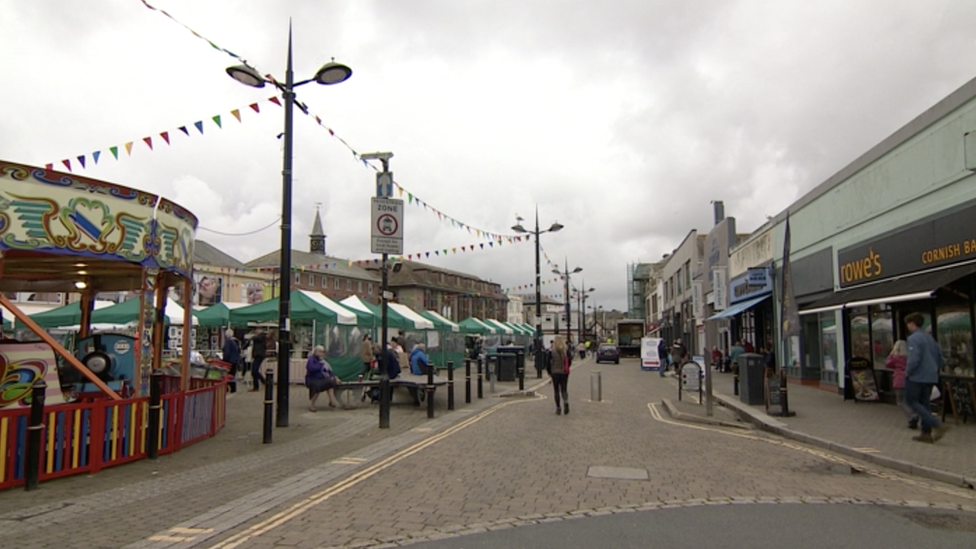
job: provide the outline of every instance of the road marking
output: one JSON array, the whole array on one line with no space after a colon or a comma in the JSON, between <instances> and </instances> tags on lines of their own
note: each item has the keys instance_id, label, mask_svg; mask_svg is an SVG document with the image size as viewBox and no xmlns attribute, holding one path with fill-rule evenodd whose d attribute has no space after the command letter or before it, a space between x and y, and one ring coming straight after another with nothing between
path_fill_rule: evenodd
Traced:
<instances>
[{"instance_id":1,"label":"road marking","mask_svg":"<svg viewBox=\"0 0 976 549\"><path fill-rule=\"evenodd\" d=\"M854 447L853 450L865 453L880 453L880 450L877 449L872 447Z\"/></svg>"},{"instance_id":2,"label":"road marking","mask_svg":"<svg viewBox=\"0 0 976 549\"><path fill-rule=\"evenodd\" d=\"M330 463L337 464L352 464L352 465L364 463L368 458L357 457L345 456L331 461Z\"/></svg>"},{"instance_id":3,"label":"road marking","mask_svg":"<svg viewBox=\"0 0 976 549\"><path fill-rule=\"evenodd\" d=\"M783 440L730 431L720 428L680 422L664 418L654 403L648 403L648 408L652 417L659 422L679 427L707 431L750 440L759 441L807 453L832 462L855 468L865 473L878 478L898 481L909 485L926 489L957 497L976 500L976 494L960 488L952 488L920 481L916 479L865 467L854 463L839 456L814 448L801 445L787 440Z\"/></svg>"},{"instance_id":4,"label":"road marking","mask_svg":"<svg viewBox=\"0 0 976 549\"><path fill-rule=\"evenodd\" d=\"M414 428L410 430L413 432L423 433L432 431L434 429L427 427L417 427L419 428Z\"/></svg>"},{"instance_id":5,"label":"road marking","mask_svg":"<svg viewBox=\"0 0 976 549\"><path fill-rule=\"evenodd\" d=\"M179 534L199 534L212 533L214 529L210 528L196 528L178 527L174 527L170 529L170 533L171 532Z\"/></svg>"},{"instance_id":6,"label":"road marking","mask_svg":"<svg viewBox=\"0 0 976 549\"><path fill-rule=\"evenodd\" d=\"M450 436L478 422L508 405L523 402L531 402L529 398L502 402L454 425L437 434L416 443L355 473L334 485L302 499L283 510L212 546L208 549L233 549L252 539L262 535L307 511L313 506L317 505L355 486L397 463Z\"/></svg>"}]
</instances>

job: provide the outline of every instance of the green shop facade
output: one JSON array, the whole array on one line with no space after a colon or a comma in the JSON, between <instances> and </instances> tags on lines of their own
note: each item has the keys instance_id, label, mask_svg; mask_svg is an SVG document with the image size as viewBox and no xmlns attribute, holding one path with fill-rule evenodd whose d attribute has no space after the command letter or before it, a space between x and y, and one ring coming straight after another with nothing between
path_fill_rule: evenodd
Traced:
<instances>
[{"instance_id":1,"label":"green shop facade","mask_svg":"<svg viewBox=\"0 0 976 549\"><path fill-rule=\"evenodd\" d=\"M908 337L904 316L917 311L926 318L924 328L937 339L947 360L941 378L966 394L974 392L974 367L976 271L976 138L976 88L974 79L887 138L789 207L792 285L800 311L800 336L778 339L789 378L855 397L847 365L853 361L873 370L877 399L892 400L890 373L884 363L895 341ZM777 330L780 324L785 211L775 219L773 271Z\"/></svg>"}]
</instances>

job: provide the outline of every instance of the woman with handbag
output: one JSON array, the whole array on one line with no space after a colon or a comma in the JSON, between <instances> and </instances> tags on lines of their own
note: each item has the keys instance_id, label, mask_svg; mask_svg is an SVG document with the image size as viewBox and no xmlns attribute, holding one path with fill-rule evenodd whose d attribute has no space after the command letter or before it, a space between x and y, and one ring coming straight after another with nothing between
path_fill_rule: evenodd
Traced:
<instances>
[{"instance_id":1,"label":"woman with handbag","mask_svg":"<svg viewBox=\"0 0 976 549\"><path fill-rule=\"evenodd\" d=\"M325 349L323 346L316 346L308 358L306 366L306 372L305 383L309 390L310 402L310 406L309 410L313 412L317 411L315 405L320 393L324 391L328 393L329 399L329 407L335 407L335 401L334 388L340 381L333 373L331 367L324 359Z\"/></svg>"},{"instance_id":2,"label":"woman with handbag","mask_svg":"<svg viewBox=\"0 0 976 549\"><path fill-rule=\"evenodd\" d=\"M572 352L569 351L565 340L561 335L554 338L553 343L549 371L551 377L554 390L554 395L556 407L555 414L559 415L564 413L568 415L569 411L568 394L568 380L572 358ZM560 408L560 400L562 399L563 406Z\"/></svg>"}]
</instances>

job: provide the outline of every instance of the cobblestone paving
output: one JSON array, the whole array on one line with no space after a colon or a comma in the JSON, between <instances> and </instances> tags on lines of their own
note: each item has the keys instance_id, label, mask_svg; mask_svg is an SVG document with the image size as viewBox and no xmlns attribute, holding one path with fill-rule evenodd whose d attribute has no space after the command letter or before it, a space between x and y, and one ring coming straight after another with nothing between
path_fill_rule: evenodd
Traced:
<instances>
[{"instance_id":1,"label":"cobblestone paving","mask_svg":"<svg viewBox=\"0 0 976 549\"><path fill-rule=\"evenodd\" d=\"M440 407L436 420L427 420L422 410L395 407L392 432L375 429L375 410L293 415L294 429L277 430L275 445L254 448L253 434L229 426L218 438L172 456L174 471L151 473L168 459L109 470L86 479L43 485L42 500L25 498L25 493L0 493L0 529L12 547L141 547L145 548L232 547L384 547L521 525L603 514L685 506L772 503L820 503L934 506L976 511L976 493L888 471L760 432L672 422L654 403L674 397L672 381L639 371L635 361L623 361L619 366L584 363L575 369L570 381L571 414L556 416L547 385L538 398L484 399L451 414ZM637 468L648 471L649 480L620 480L587 476L590 466ZM590 372L601 370L604 402L588 402Z\"/></svg>"}]
</instances>

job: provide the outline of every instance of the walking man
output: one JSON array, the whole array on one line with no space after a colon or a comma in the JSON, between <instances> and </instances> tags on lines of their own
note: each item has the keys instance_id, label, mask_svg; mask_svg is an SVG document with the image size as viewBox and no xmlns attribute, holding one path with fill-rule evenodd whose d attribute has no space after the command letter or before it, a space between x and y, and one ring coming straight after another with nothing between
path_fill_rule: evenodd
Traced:
<instances>
[{"instance_id":1,"label":"walking man","mask_svg":"<svg viewBox=\"0 0 976 549\"><path fill-rule=\"evenodd\" d=\"M930 399L932 388L938 383L939 371L944 363L944 357L938 344L930 334L921 329L924 324L924 317L918 313L913 313L906 316L905 321L910 334L907 339L908 349L905 390L907 403L920 419L922 432L912 439L919 442L933 443L944 436L946 428L931 412Z\"/></svg>"}]
</instances>

